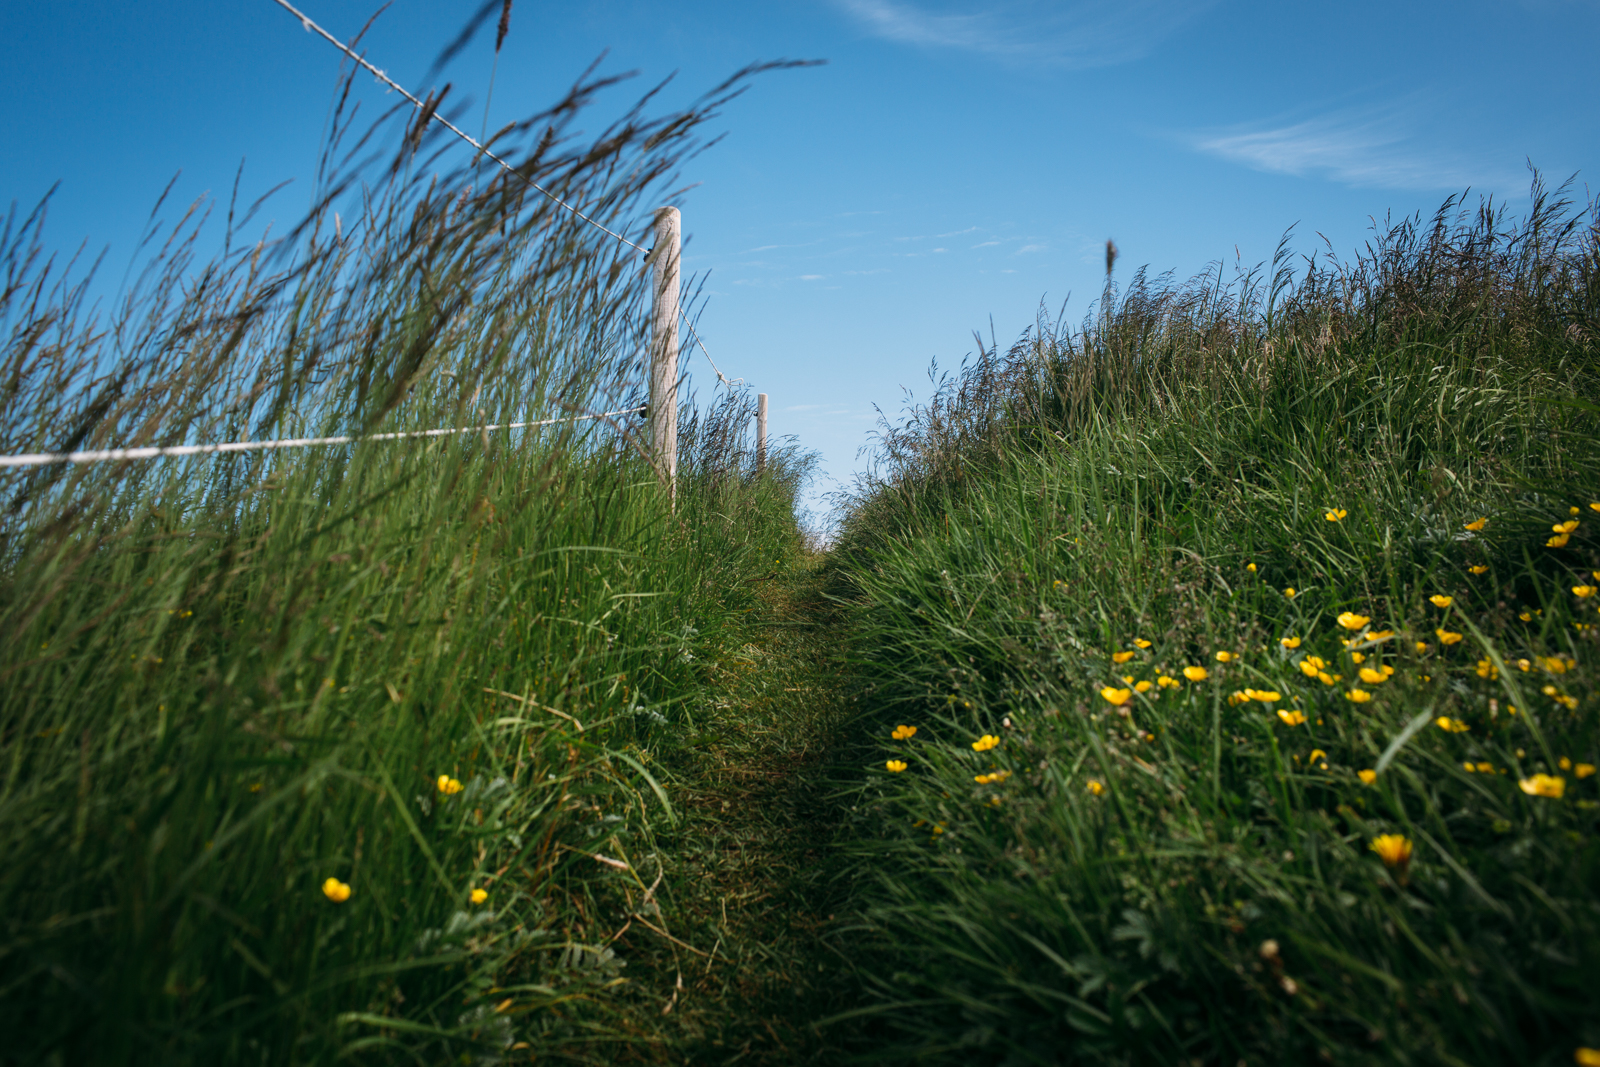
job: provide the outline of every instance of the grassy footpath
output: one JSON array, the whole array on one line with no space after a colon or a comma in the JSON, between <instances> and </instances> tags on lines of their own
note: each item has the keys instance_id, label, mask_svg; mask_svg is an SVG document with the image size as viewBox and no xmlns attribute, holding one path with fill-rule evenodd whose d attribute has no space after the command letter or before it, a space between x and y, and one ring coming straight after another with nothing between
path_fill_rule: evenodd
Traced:
<instances>
[{"instance_id":1,"label":"grassy footpath","mask_svg":"<svg viewBox=\"0 0 1600 1067\"><path fill-rule=\"evenodd\" d=\"M885 1029L874 1061L1136 1064L1549 1064L1599 1061L1600 945L1600 540L1600 378L1600 219L1545 198L1522 220L1470 212L1380 234L1368 259L1301 275L1179 285L1137 277L1078 332L1045 328L1008 353L989 353L885 439L884 466L849 514L838 559L842 592L856 602L853 647L873 696L867 721L877 749L845 837L866 930L853 951L872 995L862 1014Z\"/></svg>"}]
</instances>

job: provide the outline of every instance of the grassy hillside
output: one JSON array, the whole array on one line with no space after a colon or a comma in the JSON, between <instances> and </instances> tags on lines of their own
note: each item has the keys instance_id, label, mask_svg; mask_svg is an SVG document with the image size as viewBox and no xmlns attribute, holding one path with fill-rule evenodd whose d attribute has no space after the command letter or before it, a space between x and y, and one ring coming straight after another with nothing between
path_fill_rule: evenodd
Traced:
<instances>
[{"instance_id":1,"label":"grassy hillside","mask_svg":"<svg viewBox=\"0 0 1600 1067\"><path fill-rule=\"evenodd\" d=\"M664 869L653 836L682 817L652 767L700 718L718 657L742 643L760 578L800 551L792 509L807 457L779 446L759 473L750 456L750 405L734 396L686 416L675 510L644 455L638 415L301 451L9 470L0 475L0 853L0 1061L26 1063L499 1062L508 1056L589 1059L586 1048L626 1029L616 997L624 962L613 946L630 906L648 909ZM0 453L396 431L569 418L638 404L645 292L639 262L514 177L446 164L402 113L358 137L341 102L315 210L285 241L237 247L246 208L231 204L221 256L201 255L203 204L150 229L149 266L104 314L40 249L42 212L8 219L3 242ZM639 216L725 94L655 122L634 113L590 144L567 145L566 126L597 86L583 87L500 142L530 177L617 226Z\"/></svg>"},{"instance_id":2,"label":"grassy hillside","mask_svg":"<svg viewBox=\"0 0 1600 1067\"><path fill-rule=\"evenodd\" d=\"M1600 326L1600 219L1538 189L1525 218L1447 204L1436 219L1382 230L1359 261L1183 284L1137 275L1076 331L1046 322L1007 353L989 351L885 437L881 468L848 510L837 567L857 610L855 647L873 697L860 758L873 764L844 843L861 896L857 950L873 999L852 1015L881 1033L874 1062L1298 1064L1302 1063L1557 1064L1600 1044L1600 728L1600 439L1596 405Z\"/></svg>"}]
</instances>

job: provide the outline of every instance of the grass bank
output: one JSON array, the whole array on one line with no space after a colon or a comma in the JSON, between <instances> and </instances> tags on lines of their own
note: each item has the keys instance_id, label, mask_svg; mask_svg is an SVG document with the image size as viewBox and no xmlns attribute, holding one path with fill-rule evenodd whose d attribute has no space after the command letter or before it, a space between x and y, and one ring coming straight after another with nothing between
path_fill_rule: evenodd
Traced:
<instances>
[{"instance_id":1,"label":"grass bank","mask_svg":"<svg viewBox=\"0 0 1600 1067\"><path fill-rule=\"evenodd\" d=\"M1594 211L1538 189L1527 215L1457 208L1381 231L1358 261L1188 282L1134 276L1077 329L1046 322L1008 352L988 351L885 436L879 471L848 509L838 556L839 592L856 603L854 648L872 692L863 761L872 760L845 843L861 893L858 956L872 999L856 1011L884 1036L875 1062L1569 1064L1579 1048L1600 1048L1600 879L1599 580L1600 426L1594 401L1600 338L1600 232Z\"/></svg>"},{"instance_id":2,"label":"grass bank","mask_svg":"<svg viewBox=\"0 0 1600 1067\"><path fill-rule=\"evenodd\" d=\"M492 1062L532 1057L581 1060L630 1034L615 898L647 899L665 864L657 839L686 817L662 783L661 754L703 721L718 663L744 644L761 577L801 551L793 504L808 458L781 445L754 471L744 397L732 396L685 419L675 508L643 455L637 415L311 450L9 470L0 475L0 851L0 1060L19 1063ZM43 211L9 216L2 237L0 453L418 430L569 418L636 406L647 296L640 268L615 242L529 188L531 179L617 229L642 216L735 82L685 112L652 119L635 110L591 142L569 143L570 123L603 84L579 85L568 99L499 135L519 174L495 174L453 157L404 111L358 130L347 84L336 105L313 213L283 241L238 242L252 210L230 203L221 253L204 254L206 203L152 215L146 263L109 309L87 304L88 285L41 250Z\"/></svg>"}]
</instances>

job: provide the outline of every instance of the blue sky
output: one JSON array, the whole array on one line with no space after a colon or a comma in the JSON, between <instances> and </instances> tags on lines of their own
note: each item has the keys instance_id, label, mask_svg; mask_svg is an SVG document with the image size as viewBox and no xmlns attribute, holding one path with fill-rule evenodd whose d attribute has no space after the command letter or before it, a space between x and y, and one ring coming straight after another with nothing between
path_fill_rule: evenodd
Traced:
<instances>
[{"instance_id":1,"label":"blue sky","mask_svg":"<svg viewBox=\"0 0 1600 1067\"><path fill-rule=\"evenodd\" d=\"M975 348L973 330L1012 340L1044 302L1078 319L1100 287L1106 238L1120 246L1119 274L1141 264L1187 276L1214 262L1262 261L1291 225L1308 253L1326 236L1341 255L1361 244L1373 216L1433 210L1446 194L1468 188L1521 202L1530 159L1553 179L1591 179L1600 160L1600 4L1593 0L1306 4L1170 0L845 0L517 3L494 94L490 127L547 105L602 51L605 71L641 73L584 124L593 131L651 81L678 72L665 102L682 104L753 59L826 59L823 67L765 75L720 121L727 138L691 165L684 205L687 269L710 273L701 333L723 370L772 395L772 429L821 452L825 464L811 502L850 480L879 409L897 413L908 389L925 396L930 359L952 367ZM178 171L176 198L226 194L242 158L246 199L293 178L264 214L286 224L303 212L340 56L270 0L58 0L0 6L7 108L0 199L30 204L60 180L46 237L55 248L109 247L108 273L119 277L157 194ZM476 4L395 0L366 38L370 58L414 91ZM440 76L482 104L493 51L490 31ZM377 5L369 0L303 0L303 9L341 38L353 33ZM376 107L383 91L365 78L358 89ZM697 356L694 387L714 385Z\"/></svg>"}]
</instances>

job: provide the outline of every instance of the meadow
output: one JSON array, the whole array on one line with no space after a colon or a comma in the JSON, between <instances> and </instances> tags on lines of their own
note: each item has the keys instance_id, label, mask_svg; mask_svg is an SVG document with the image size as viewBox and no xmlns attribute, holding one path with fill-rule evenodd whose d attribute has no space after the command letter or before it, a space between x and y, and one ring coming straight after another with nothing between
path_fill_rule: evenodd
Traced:
<instances>
[{"instance_id":1,"label":"meadow","mask_svg":"<svg viewBox=\"0 0 1600 1067\"><path fill-rule=\"evenodd\" d=\"M926 404L884 430L879 469L851 501L835 557L837 595L854 603L860 681L874 696L857 744L874 771L859 784L840 846L858 890L857 951L871 1002L845 1015L877 1032L873 1062L1554 1064L1600 1062L1600 848L1600 732L1595 728L1600 631L1600 426L1594 401L1600 324L1600 217L1537 183L1524 213L1449 200L1435 217L1383 225L1355 261L1279 259L1238 277L1110 279L1095 312L1077 329L1047 319L1007 352L988 346Z\"/></svg>"},{"instance_id":2,"label":"meadow","mask_svg":"<svg viewBox=\"0 0 1600 1067\"><path fill-rule=\"evenodd\" d=\"M650 292L640 257L529 183L636 237L753 68L680 113L633 109L592 137L573 124L613 83L597 80L492 138L515 174L460 155L405 104L367 119L342 82L309 212L283 235L250 229L265 204L157 204L141 251L111 300L94 301L96 268L49 254L43 204L0 227L0 454L345 435L331 447L0 470L0 1064L481 1063L1513 1064L1600 1063L1600 741L1595 712L1600 613L1600 208L1538 182L1524 210L1449 200L1434 218L1385 223L1353 260L1278 258L1230 279L1115 274L1083 323L1046 316L1009 350L987 343L923 405L881 428L874 469L841 504L835 543L823 552L794 514L814 458L795 442L774 442L757 468L748 391L687 398L674 493L653 464L643 412Z\"/></svg>"}]
</instances>

